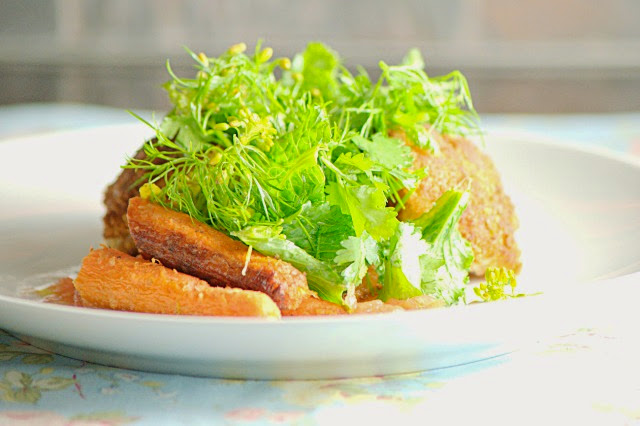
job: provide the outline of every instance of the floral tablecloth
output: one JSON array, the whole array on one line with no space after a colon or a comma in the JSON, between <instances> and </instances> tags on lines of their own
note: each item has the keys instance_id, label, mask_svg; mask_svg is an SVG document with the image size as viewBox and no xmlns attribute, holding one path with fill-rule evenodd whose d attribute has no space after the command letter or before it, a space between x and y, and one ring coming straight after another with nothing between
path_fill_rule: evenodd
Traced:
<instances>
[{"instance_id":1,"label":"floral tablecloth","mask_svg":"<svg viewBox=\"0 0 640 426\"><path fill-rule=\"evenodd\" d=\"M273 381L228 380L147 373L95 365L53 354L31 346L0 330L0 425L71 425L252 424L470 424L594 424L640 424L640 333L636 330L637 312L629 312L629 321L594 321L570 333L534 343L508 355L465 365L408 375L320 381ZM535 133L640 156L640 113L586 116L488 116L484 121L488 129L516 128ZM110 110L73 105L0 107L0 138L30 132L28 114L36 107L41 115L39 131L100 124L124 122L129 119Z\"/></svg>"},{"instance_id":2,"label":"floral tablecloth","mask_svg":"<svg viewBox=\"0 0 640 426\"><path fill-rule=\"evenodd\" d=\"M491 420L495 424L640 424L640 370L638 363L637 337L607 329L584 328L505 356L457 367L407 375L324 381L294 381L282 382L227 380L155 374L99 366L47 353L5 334L0 336L0 424L19 425L222 424L341 424L360 420L375 424L463 424Z\"/></svg>"}]
</instances>

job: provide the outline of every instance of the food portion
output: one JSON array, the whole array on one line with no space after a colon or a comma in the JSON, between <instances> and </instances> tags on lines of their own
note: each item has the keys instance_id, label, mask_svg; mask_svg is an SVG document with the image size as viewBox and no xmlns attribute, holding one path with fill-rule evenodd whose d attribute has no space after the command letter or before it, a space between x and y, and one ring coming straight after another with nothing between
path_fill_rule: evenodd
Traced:
<instances>
[{"instance_id":1,"label":"food portion","mask_svg":"<svg viewBox=\"0 0 640 426\"><path fill-rule=\"evenodd\" d=\"M137 254L137 249L134 242L131 237L126 217L129 201L130 199L139 195L139 190L146 173L143 169L125 169L120 173L115 181L107 187L104 198L104 202L106 209L106 213L103 219L104 224L103 235L106 244L111 247L132 255ZM140 160L146 159L146 155L143 148L134 155L133 159ZM154 161L159 164L164 161L160 158L158 158Z\"/></svg>"},{"instance_id":2,"label":"food portion","mask_svg":"<svg viewBox=\"0 0 640 426\"><path fill-rule=\"evenodd\" d=\"M295 309L310 292L305 275L287 262L252 251L247 245L190 217L186 214L167 209L135 196L129 202L127 218L131 235L140 254L147 259L156 259L165 266L202 279L212 286L231 287L259 291L269 296L282 309Z\"/></svg>"},{"instance_id":3,"label":"food portion","mask_svg":"<svg viewBox=\"0 0 640 426\"><path fill-rule=\"evenodd\" d=\"M468 138L481 134L465 78L457 71L438 78L426 75L422 56L413 49L398 66L380 62L381 77L373 81L363 69L354 75L341 64L338 54L321 43L313 43L293 58L273 58L273 51L258 44L251 55L242 42L216 58L190 52L198 70L193 78L177 77L168 65L171 80L164 86L174 107L159 123L148 123L156 137L144 143L105 194L105 241L121 253L111 268L89 262L84 268L106 274L103 279L82 269L77 282L86 289L95 288L93 306L149 312L153 305L136 299L153 297L154 284L162 297L189 297L170 285L170 281L192 279L216 292L197 291L214 299L223 297L221 291L259 292L273 302L279 315L335 315L402 311L464 303L469 273L479 274L499 268L516 271L520 268L519 253L514 237L518 219L489 157ZM133 279L131 293L123 283L135 264L138 272L146 265L164 272L161 282ZM213 316L229 308L223 298ZM107 254L98 250L88 255L90 260ZM241 315L266 315L257 308ZM110 299L112 293L135 300Z\"/></svg>"},{"instance_id":4,"label":"food portion","mask_svg":"<svg viewBox=\"0 0 640 426\"><path fill-rule=\"evenodd\" d=\"M238 316L253 316L271 318L280 318L280 311L272 299L262 292L230 288L214 287L199 279L165 267L156 262L149 262L139 258L135 258L115 249L104 248L91 251L84 259L80 270L74 282L76 290L81 298L83 306L120 310L164 314Z\"/></svg>"},{"instance_id":5,"label":"food portion","mask_svg":"<svg viewBox=\"0 0 640 426\"><path fill-rule=\"evenodd\" d=\"M467 184L470 196L469 203L460 219L458 227L462 236L470 242L475 257L470 269L474 275L483 275L489 267L505 267L516 271L520 269L520 252L515 239L515 233L518 227L518 221L513 204L503 188L500 177L490 157L475 144L466 138L436 135L439 154L413 146L414 164L429 171L416 190L409 198L404 207L399 213L400 220L413 220L428 211L436 200L450 188ZM401 132L392 132L393 136L406 139Z\"/></svg>"}]
</instances>

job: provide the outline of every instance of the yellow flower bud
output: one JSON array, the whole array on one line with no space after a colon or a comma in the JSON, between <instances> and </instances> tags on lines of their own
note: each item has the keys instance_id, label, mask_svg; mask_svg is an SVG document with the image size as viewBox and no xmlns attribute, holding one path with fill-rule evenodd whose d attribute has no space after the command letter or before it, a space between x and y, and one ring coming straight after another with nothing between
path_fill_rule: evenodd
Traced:
<instances>
[{"instance_id":1,"label":"yellow flower bud","mask_svg":"<svg viewBox=\"0 0 640 426\"><path fill-rule=\"evenodd\" d=\"M272 57L273 53L273 49L269 47L268 47L264 49L258 54L257 60L260 64L267 61Z\"/></svg>"},{"instance_id":2,"label":"yellow flower bud","mask_svg":"<svg viewBox=\"0 0 640 426\"><path fill-rule=\"evenodd\" d=\"M212 156L209 161L209 164L213 166L217 165L221 160L222 158L222 153L218 151L216 151Z\"/></svg>"},{"instance_id":3,"label":"yellow flower bud","mask_svg":"<svg viewBox=\"0 0 640 426\"><path fill-rule=\"evenodd\" d=\"M152 195L156 196L160 194L161 190L156 184L152 183L145 183L140 187L139 191L141 198L146 199L144 200L149 199Z\"/></svg>"},{"instance_id":4,"label":"yellow flower bud","mask_svg":"<svg viewBox=\"0 0 640 426\"><path fill-rule=\"evenodd\" d=\"M197 56L201 63L206 67L208 67L209 63L208 57L202 52L200 52Z\"/></svg>"},{"instance_id":5,"label":"yellow flower bud","mask_svg":"<svg viewBox=\"0 0 640 426\"><path fill-rule=\"evenodd\" d=\"M233 120L228 123L230 127L237 128L242 126L243 124L243 122L239 120Z\"/></svg>"},{"instance_id":6,"label":"yellow flower bud","mask_svg":"<svg viewBox=\"0 0 640 426\"><path fill-rule=\"evenodd\" d=\"M294 72L293 74L292 72L292 78L297 82L301 82L303 80L303 76L302 74L298 72Z\"/></svg>"},{"instance_id":7,"label":"yellow flower bud","mask_svg":"<svg viewBox=\"0 0 640 426\"><path fill-rule=\"evenodd\" d=\"M320 97L321 95L321 91L317 88L313 88L311 91L312 96L316 97Z\"/></svg>"},{"instance_id":8,"label":"yellow flower bud","mask_svg":"<svg viewBox=\"0 0 640 426\"><path fill-rule=\"evenodd\" d=\"M243 42L232 45L229 49L228 52L233 55L239 54L244 52L247 48L246 44Z\"/></svg>"},{"instance_id":9,"label":"yellow flower bud","mask_svg":"<svg viewBox=\"0 0 640 426\"><path fill-rule=\"evenodd\" d=\"M288 58L286 57L279 59L278 63L281 68L285 70L290 70L291 68L291 60Z\"/></svg>"},{"instance_id":10,"label":"yellow flower bud","mask_svg":"<svg viewBox=\"0 0 640 426\"><path fill-rule=\"evenodd\" d=\"M214 130L221 131L225 131L229 129L230 127L231 126L227 123L216 123L213 127Z\"/></svg>"}]
</instances>

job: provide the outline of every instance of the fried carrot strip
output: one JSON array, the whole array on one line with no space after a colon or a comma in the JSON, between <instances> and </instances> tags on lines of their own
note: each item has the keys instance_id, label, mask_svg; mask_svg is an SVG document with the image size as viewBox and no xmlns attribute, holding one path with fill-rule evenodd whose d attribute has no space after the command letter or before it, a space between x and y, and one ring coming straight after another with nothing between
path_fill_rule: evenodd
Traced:
<instances>
[{"instance_id":1,"label":"fried carrot strip","mask_svg":"<svg viewBox=\"0 0 640 426\"><path fill-rule=\"evenodd\" d=\"M248 246L203 223L196 221L186 214L173 211L136 197L130 199L127 217L131 234L140 253L145 257L158 259L163 265L202 279L214 286L225 286L260 291L270 296L281 309L291 310L297 308L305 297L310 294L305 274L286 262L253 251L247 264Z\"/></svg>"},{"instance_id":2,"label":"fried carrot strip","mask_svg":"<svg viewBox=\"0 0 640 426\"><path fill-rule=\"evenodd\" d=\"M327 315L344 315L348 313L344 308L337 304L326 301L310 295L302 301L296 309L290 310L282 310L282 316L304 316Z\"/></svg>"},{"instance_id":3,"label":"fried carrot strip","mask_svg":"<svg viewBox=\"0 0 640 426\"><path fill-rule=\"evenodd\" d=\"M129 311L166 314L228 316L248 316L280 318L280 310L266 294L260 292L229 288L213 287L199 279L165 267L157 263L145 261L114 249L105 248L91 251L84 259L74 285L82 300L84 306Z\"/></svg>"},{"instance_id":4,"label":"fried carrot strip","mask_svg":"<svg viewBox=\"0 0 640 426\"><path fill-rule=\"evenodd\" d=\"M354 310L353 314L368 314L385 313L398 311L402 311L404 309L401 307L392 305L385 303L380 300L371 300L369 301L361 302L357 304Z\"/></svg>"},{"instance_id":5,"label":"fried carrot strip","mask_svg":"<svg viewBox=\"0 0 640 426\"><path fill-rule=\"evenodd\" d=\"M445 306L445 302L441 299L437 299L429 295L422 295L411 298L402 300L396 299L391 299L387 300L387 304L401 307L406 310L413 310L428 309L440 307Z\"/></svg>"},{"instance_id":6,"label":"fried carrot strip","mask_svg":"<svg viewBox=\"0 0 640 426\"><path fill-rule=\"evenodd\" d=\"M392 299L386 303L379 300L370 300L357 303L351 314L366 314L385 313L405 310L406 309L422 309L432 306L427 304L426 299L424 295L415 298L404 300L398 300ZM350 314L344 308L339 305L320 299L314 296L309 296L303 300L299 307L293 310L282 310L282 316L301 316L334 315L343 315ZM431 296L426 296L431 300Z\"/></svg>"}]
</instances>

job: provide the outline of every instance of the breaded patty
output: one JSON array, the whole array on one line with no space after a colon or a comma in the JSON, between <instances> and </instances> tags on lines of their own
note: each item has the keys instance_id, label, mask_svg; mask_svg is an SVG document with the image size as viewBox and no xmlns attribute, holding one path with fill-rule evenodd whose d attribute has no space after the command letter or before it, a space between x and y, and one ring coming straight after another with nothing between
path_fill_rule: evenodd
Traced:
<instances>
[{"instance_id":1,"label":"breaded patty","mask_svg":"<svg viewBox=\"0 0 640 426\"><path fill-rule=\"evenodd\" d=\"M114 182L109 185L106 190L104 196L104 204L106 208L106 213L103 219L104 226L103 235L106 245L131 255L136 255L138 251L131 237L127 221L127 211L129 199L139 195L139 189L145 181L142 180L146 172L144 169L133 169L127 168L122 170ZM136 153L133 158L137 160L143 160L147 158L144 149L144 144ZM163 159L156 159L153 164L161 164ZM168 149L158 145L157 149L161 151ZM153 143L157 140L154 138L146 143ZM164 182L160 181L156 184L162 186Z\"/></svg>"},{"instance_id":2,"label":"breaded patty","mask_svg":"<svg viewBox=\"0 0 640 426\"><path fill-rule=\"evenodd\" d=\"M506 267L519 272L520 266L520 251L514 237L518 222L514 207L509 197L504 191L498 171L489 156L470 140L460 137L436 135L440 152L435 154L412 145L416 167L427 167L427 175L409 199L399 215L400 220L414 219L430 209L435 201L447 190L470 183L470 202L460 220L459 229L462 235L471 243L475 258L471 268L473 274L482 275L488 267ZM406 140L403 131L391 132L391 136Z\"/></svg>"},{"instance_id":3,"label":"breaded patty","mask_svg":"<svg viewBox=\"0 0 640 426\"><path fill-rule=\"evenodd\" d=\"M107 187L104 196L104 202L106 209L106 213L103 219L104 224L103 235L106 245L110 247L132 255L138 254L135 244L130 235L127 220L127 211L129 199L139 195L139 188L142 183L137 183L145 174L144 170L123 169L113 183ZM133 158L138 159L142 159L147 158L142 147Z\"/></svg>"}]
</instances>

